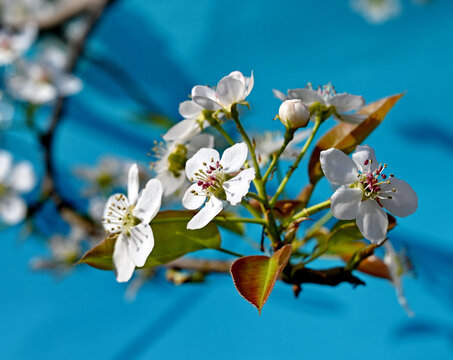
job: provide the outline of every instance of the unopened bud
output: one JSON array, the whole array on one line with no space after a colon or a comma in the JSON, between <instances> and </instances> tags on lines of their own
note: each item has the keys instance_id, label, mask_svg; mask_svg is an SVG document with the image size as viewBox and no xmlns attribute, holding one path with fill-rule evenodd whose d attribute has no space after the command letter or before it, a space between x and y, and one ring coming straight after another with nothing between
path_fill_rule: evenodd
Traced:
<instances>
[{"instance_id":1,"label":"unopened bud","mask_svg":"<svg viewBox=\"0 0 453 360\"><path fill-rule=\"evenodd\" d=\"M310 112L308 108L301 100L297 99L293 99L291 100L287 100L282 103L279 109L279 117L282 123L285 125L295 129L307 126L310 118Z\"/></svg>"}]
</instances>

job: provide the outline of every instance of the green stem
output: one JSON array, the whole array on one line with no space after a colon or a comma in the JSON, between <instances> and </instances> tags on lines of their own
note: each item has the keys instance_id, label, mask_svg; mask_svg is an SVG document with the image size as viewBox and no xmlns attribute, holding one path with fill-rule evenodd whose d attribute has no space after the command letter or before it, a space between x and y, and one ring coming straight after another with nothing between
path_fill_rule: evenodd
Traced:
<instances>
[{"instance_id":1,"label":"green stem","mask_svg":"<svg viewBox=\"0 0 453 360\"><path fill-rule=\"evenodd\" d=\"M257 224L266 225L266 221L264 219L250 218L230 217L226 217L218 216L213 219L214 222L219 222L226 223L224 222L239 223L250 223ZM190 221L193 217L176 217L178 218L174 218L156 219L151 221L151 225L154 224L160 224L176 222L186 222Z\"/></svg>"},{"instance_id":2,"label":"green stem","mask_svg":"<svg viewBox=\"0 0 453 360\"><path fill-rule=\"evenodd\" d=\"M320 211L329 208L331 203L330 199L316 205L306 208L292 216L292 217L285 222L284 226L285 226L301 218L306 217L307 217Z\"/></svg>"},{"instance_id":3,"label":"green stem","mask_svg":"<svg viewBox=\"0 0 453 360\"><path fill-rule=\"evenodd\" d=\"M277 201L279 197L284 190L286 185L293 173L297 168L300 162L304 156L312 142L321 124L321 118L317 116L315 122L315 124L311 133L300 153L297 158L293 164L289 169L287 173L270 202L270 206L273 207Z\"/></svg>"},{"instance_id":4,"label":"green stem","mask_svg":"<svg viewBox=\"0 0 453 360\"><path fill-rule=\"evenodd\" d=\"M244 256L242 255L229 250L222 248L218 248L214 250L216 250L230 255L240 258Z\"/></svg>"},{"instance_id":5,"label":"green stem","mask_svg":"<svg viewBox=\"0 0 453 360\"><path fill-rule=\"evenodd\" d=\"M230 145L234 145L235 143L233 139L230 136L223 128L220 123L217 122L217 123L212 126L226 139L226 140Z\"/></svg>"},{"instance_id":6,"label":"green stem","mask_svg":"<svg viewBox=\"0 0 453 360\"><path fill-rule=\"evenodd\" d=\"M246 194L246 197L254 199L259 202L262 203L263 203L263 199L259 196L257 194L250 192Z\"/></svg>"},{"instance_id":7,"label":"green stem","mask_svg":"<svg viewBox=\"0 0 453 360\"><path fill-rule=\"evenodd\" d=\"M239 116L236 108L237 104L234 104L231 108L231 114L239 132L241 135L247 146L251 156L255 170L255 180L253 181L259 195L263 201L261 204L261 208L267 222L268 235L273 245L275 246L279 244L281 240L280 239L279 233L275 219L269 205L266 190L262 180L260 168L258 161L256 156L255 149L250 139L242 125L239 119Z\"/></svg>"},{"instance_id":8,"label":"green stem","mask_svg":"<svg viewBox=\"0 0 453 360\"><path fill-rule=\"evenodd\" d=\"M287 127L283 144L279 151L273 155L272 161L262 179L263 183L266 183L269 177L277 163L280 157L294 137L295 130Z\"/></svg>"}]
</instances>

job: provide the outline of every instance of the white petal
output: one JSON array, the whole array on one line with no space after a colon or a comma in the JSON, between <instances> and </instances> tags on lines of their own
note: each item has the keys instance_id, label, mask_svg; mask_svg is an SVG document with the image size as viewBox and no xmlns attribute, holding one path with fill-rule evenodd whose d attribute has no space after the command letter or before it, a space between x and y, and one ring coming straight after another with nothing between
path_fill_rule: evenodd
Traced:
<instances>
[{"instance_id":1,"label":"white petal","mask_svg":"<svg viewBox=\"0 0 453 360\"><path fill-rule=\"evenodd\" d=\"M133 164L130 168L129 170L128 177L128 199L130 204L133 205L135 204L138 198L139 187L139 183L138 170L137 164Z\"/></svg>"},{"instance_id":2,"label":"white petal","mask_svg":"<svg viewBox=\"0 0 453 360\"><path fill-rule=\"evenodd\" d=\"M334 106L338 112L347 112L356 110L365 104L365 99L361 96L353 95L345 93L340 93L342 94L337 94L330 98L328 101L329 104Z\"/></svg>"},{"instance_id":3,"label":"white petal","mask_svg":"<svg viewBox=\"0 0 453 360\"><path fill-rule=\"evenodd\" d=\"M15 50L19 55L26 51L36 39L38 31L37 25L33 23L28 23L22 30L21 32L14 36L13 46Z\"/></svg>"},{"instance_id":4,"label":"white petal","mask_svg":"<svg viewBox=\"0 0 453 360\"><path fill-rule=\"evenodd\" d=\"M135 265L132 259L129 255L128 246L128 240L124 234L120 234L117 239L114 246L113 259L114 270L116 275L117 282L126 282L130 280L135 269Z\"/></svg>"},{"instance_id":5,"label":"white petal","mask_svg":"<svg viewBox=\"0 0 453 360\"><path fill-rule=\"evenodd\" d=\"M179 176L177 178L172 172L166 171L157 175L156 179L157 179L162 183L163 189L163 197L167 197L171 195L181 188L187 180L185 176L184 172L181 171Z\"/></svg>"},{"instance_id":6,"label":"white petal","mask_svg":"<svg viewBox=\"0 0 453 360\"><path fill-rule=\"evenodd\" d=\"M22 193L26 193L32 190L36 183L36 178L34 170L32 166L29 162L24 162L19 163L15 165L12 171L11 176L9 179L10 187L15 190Z\"/></svg>"},{"instance_id":7,"label":"white petal","mask_svg":"<svg viewBox=\"0 0 453 360\"><path fill-rule=\"evenodd\" d=\"M335 116L336 119L350 124L359 124L364 121L367 117L367 115L361 114L359 113L345 114L340 113L339 116Z\"/></svg>"},{"instance_id":8,"label":"white petal","mask_svg":"<svg viewBox=\"0 0 453 360\"><path fill-rule=\"evenodd\" d=\"M128 247L129 255L137 267L142 267L145 263L150 254L153 249L154 245L154 238L152 230L149 224L139 224L139 225L132 227L130 231L130 237L128 243Z\"/></svg>"},{"instance_id":9,"label":"white petal","mask_svg":"<svg viewBox=\"0 0 453 360\"><path fill-rule=\"evenodd\" d=\"M11 153L8 152L3 150L0 150L0 183L3 183L5 178L7 177L11 169L12 165L12 157Z\"/></svg>"},{"instance_id":10,"label":"white petal","mask_svg":"<svg viewBox=\"0 0 453 360\"><path fill-rule=\"evenodd\" d=\"M139 219L144 223L149 223L155 216L160 209L163 191L161 182L157 179L152 179L147 182L145 188L141 192L138 198L136 206L133 211L133 215Z\"/></svg>"},{"instance_id":11,"label":"white petal","mask_svg":"<svg viewBox=\"0 0 453 360\"><path fill-rule=\"evenodd\" d=\"M343 185L335 191L331 198L331 210L334 217L341 220L350 220L354 219L358 216L360 204L363 195L363 191L361 189L351 188Z\"/></svg>"},{"instance_id":12,"label":"white petal","mask_svg":"<svg viewBox=\"0 0 453 360\"><path fill-rule=\"evenodd\" d=\"M388 220L387 213L378 205L376 201L372 200L361 201L359 209L359 213L356 219L357 226L364 237L373 243L378 244L382 243L387 236Z\"/></svg>"},{"instance_id":13,"label":"white petal","mask_svg":"<svg viewBox=\"0 0 453 360\"><path fill-rule=\"evenodd\" d=\"M362 173L367 172L373 172L379 165L376 158L374 149L367 145L357 145L355 152L352 156L352 158L355 163L357 167Z\"/></svg>"},{"instance_id":14,"label":"white petal","mask_svg":"<svg viewBox=\"0 0 453 360\"><path fill-rule=\"evenodd\" d=\"M179 113L185 118L193 118L198 117L200 113L203 109L203 107L202 107L191 100L188 100L181 103L180 102L179 109Z\"/></svg>"},{"instance_id":15,"label":"white petal","mask_svg":"<svg viewBox=\"0 0 453 360\"><path fill-rule=\"evenodd\" d=\"M123 219L130 204L126 196L122 194L117 193L109 197L108 201L105 205L104 210L102 222L104 229L109 233L119 233L122 229L122 225Z\"/></svg>"},{"instance_id":16,"label":"white petal","mask_svg":"<svg viewBox=\"0 0 453 360\"><path fill-rule=\"evenodd\" d=\"M187 225L187 229L193 230L202 228L208 224L214 217L222 211L223 207L222 201L213 196L206 202L204 207L191 219Z\"/></svg>"},{"instance_id":17,"label":"white petal","mask_svg":"<svg viewBox=\"0 0 453 360\"><path fill-rule=\"evenodd\" d=\"M250 93L252 90L254 86L254 79L253 70L250 77L246 77L245 80L246 90L244 96L245 97L247 97Z\"/></svg>"},{"instance_id":18,"label":"white petal","mask_svg":"<svg viewBox=\"0 0 453 360\"><path fill-rule=\"evenodd\" d=\"M185 119L172 126L162 138L166 141L184 141L201 132L201 128L195 119Z\"/></svg>"},{"instance_id":19,"label":"white petal","mask_svg":"<svg viewBox=\"0 0 453 360\"><path fill-rule=\"evenodd\" d=\"M222 107L217 103L216 94L214 90L206 86L202 86L198 85L192 89L192 100L197 104L206 109L213 111L220 109Z\"/></svg>"},{"instance_id":20,"label":"white petal","mask_svg":"<svg viewBox=\"0 0 453 360\"><path fill-rule=\"evenodd\" d=\"M245 84L239 80L233 78L229 76L226 76L220 80L217 86L216 93L218 95L219 103L225 107L225 108L229 109L231 105L240 101L245 98Z\"/></svg>"},{"instance_id":21,"label":"white petal","mask_svg":"<svg viewBox=\"0 0 453 360\"><path fill-rule=\"evenodd\" d=\"M7 195L0 198L0 217L2 221L6 224L10 225L14 225L20 222L25 219L27 210L27 206L22 198L12 195Z\"/></svg>"},{"instance_id":22,"label":"white petal","mask_svg":"<svg viewBox=\"0 0 453 360\"><path fill-rule=\"evenodd\" d=\"M389 178L390 184L383 184L381 187L382 191L387 193L385 195L381 193L383 196L388 195L392 197L391 199L381 199L382 205L392 214L401 217L405 217L410 215L415 212L418 206L418 196L409 184L403 180L395 178ZM393 189L397 190L394 192L391 190Z\"/></svg>"},{"instance_id":23,"label":"white petal","mask_svg":"<svg viewBox=\"0 0 453 360\"><path fill-rule=\"evenodd\" d=\"M358 173L357 169L353 160L341 151L332 147L331 149L327 150L321 152L320 157L320 161L322 169L329 182L336 185L348 185L353 183L358 180Z\"/></svg>"},{"instance_id":24,"label":"white petal","mask_svg":"<svg viewBox=\"0 0 453 360\"><path fill-rule=\"evenodd\" d=\"M241 202L242 198L246 195L250 187L250 183L255 177L255 171L253 168L249 168L242 171L237 175L231 179L223 183L223 187L225 191L227 200L229 202L234 206L238 203Z\"/></svg>"},{"instance_id":25,"label":"white petal","mask_svg":"<svg viewBox=\"0 0 453 360\"><path fill-rule=\"evenodd\" d=\"M288 100L290 98L282 92L278 90L274 89L272 90L274 95L274 96L283 102L284 101Z\"/></svg>"},{"instance_id":26,"label":"white petal","mask_svg":"<svg viewBox=\"0 0 453 360\"><path fill-rule=\"evenodd\" d=\"M202 206L206 199L206 195L204 191L202 191L202 188L196 184L193 184L188 188L183 197L182 202L183 205L186 209L193 210L197 209ZM196 194L192 193L194 190Z\"/></svg>"},{"instance_id":27,"label":"white petal","mask_svg":"<svg viewBox=\"0 0 453 360\"><path fill-rule=\"evenodd\" d=\"M312 90L302 88L300 89L292 89L288 90L288 92L289 98L294 99L301 99L305 104L310 105L316 102L320 102L321 104L325 104L325 101L323 97L316 92Z\"/></svg>"},{"instance_id":28,"label":"white petal","mask_svg":"<svg viewBox=\"0 0 453 360\"><path fill-rule=\"evenodd\" d=\"M78 77L68 74L60 74L56 77L55 84L57 89L60 96L67 96L75 94L81 91L83 87L83 83Z\"/></svg>"},{"instance_id":29,"label":"white petal","mask_svg":"<svg viewBox=\"0 0 453 360\"><path fill-rule=\"evenodd\" d=\"M226 149L223 154L220 162L223 167L224 172L228 174L238 172L244 164L246 160L248 153L247 146L245 142L241 142L234 145Z\"/></svg>"},{"instance_id":30,"label":"white petal","mask_svg":"<svg viewBox=\"0 0 453 360\"><path fill-rule=\"evenodd\" d=\"M207 148L202 148L196 152L194 156L189 159L186 163L186 174L188 179L190 180L194 178L196 173L201 169L205 168L203 164L204 162L208 164L219 161L219 153L215 149Z\"/></svg>"},{"instance_id":31,"label":"white petal","mask_svg":"<svg viewBox=\"0 0 453 360\"><path fill-rule=\"evenodd\" d=\"M200 134L195 136L188 142L187 146L188 152L188 156L192 156L197 150L204 147L208 148L212 148L214 145L214 139L215 139L213 135L205 134Z\"/></svg>"}]
</instances>

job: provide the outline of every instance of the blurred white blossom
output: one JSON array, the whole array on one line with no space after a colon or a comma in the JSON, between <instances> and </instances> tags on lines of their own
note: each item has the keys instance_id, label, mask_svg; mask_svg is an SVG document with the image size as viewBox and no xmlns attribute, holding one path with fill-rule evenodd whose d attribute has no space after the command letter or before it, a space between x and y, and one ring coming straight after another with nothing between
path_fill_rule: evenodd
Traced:
<instances>
[{"instance_id":1,"label":"blurred white blossom","mask_svg":"<svg viewBox=\"0 0 453 360\"><path fill-rule=\"evenodd\" d=\"M16 64L12 73L7 76L6 81L7 86L11 94L18 99L35 104L42 104L50 102L61 96L67 96L72 95L78 92L82 89L82 83L80 79L73 75L66 73L64 69L67 61L66 55L64 51L56 47L49 47L42 52L36 61L22 61Z\"/></svg>"},{"instance_id":2,"label":"blurred white blossom","mask_svg":"<svg viewBox=\"0 0 453 360\"><path fill-rule=\"evenodd\" d=\"M21 56L28 50L35 40L37 35L37 27L34 23L29 23L18 30L4 29L0 30L0 66L9 64L16 60Z\"/></svg>"},{"instance_id":3,"label":"blurred white blossom","mask_svg":"<svg viewBox=\"0 0 453 360\"><path fill-rule=\"evenodd\" d=\"M402 8L400 0L351 0L350 2L352 9L364 17L369 23L376 24L384 23L390 19L398 16L401 12Z\"/></svg>"},{"instance_id":4,"label":"blurred white blossom","mask_svg":"<svg viewBox=\"0 0 453 360\"><path fill-rule=\"evenodd\" d=\"M8 225L14 225L24 220L27 212L27 206L21 195L30 192L34 187L36 183L36 177L32 164L24 160L13 165L13 159L11 153L0 149L0 221Z\"/></svg>"}]
</instances>

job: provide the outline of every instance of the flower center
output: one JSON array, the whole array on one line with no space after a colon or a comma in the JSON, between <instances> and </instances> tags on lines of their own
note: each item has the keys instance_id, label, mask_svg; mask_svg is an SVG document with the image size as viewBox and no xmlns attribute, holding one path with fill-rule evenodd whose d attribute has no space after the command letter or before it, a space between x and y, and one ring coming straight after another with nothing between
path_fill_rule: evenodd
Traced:
<instances>
[{"instance_id":1,"label":"flower center","mask_svg":"<svg viewBox=\"0 0 453 360\"><path fill-rule=\"evenodd\" d=\"M320 84L316 90L314 90L311 83L307 84L306 88L317 93L324 98L325 101L327 101L336 94L336 90L335 89L330 82L328 84L321 86Z\"/></svg>"},{"instance_id":2,"label":"flower center","mask_svg":"<svg viewBox=\"0 0 453 360\"><path fill-rule=\"evenodd\" d=\"M177 177L181 176L181 172L185 169L185 165L187 161L187 148L186 146L182 144L178 144L168 157L168 170L176 177Z\"/></svg>"},{"instance_id":3,"label":"flower center","mask_svg":"<svg viewBox=\"0 0 453 360\"><path fill-rule=\"evenodd\" d=\"M197 181L197 185L208 195L213 195L221 199L226 199L226 195L222 185L226 179L226 175L223 171L223 167L219 161L215 161L212 157L210 163L203 162L203 167L198 170L194 175L191 181ZM193 191L194 196L199 194L195 191Z\"/></svg>"},{"instance_id":4,"label":"flower center","mask_svg":"<svg viewBox=\"0 0 453 360\"><path fill-rule=\"evenodd\" d=\"M106 172L102 172L97 176L96 180L99 187L99 188L104 189L111 187L113 184L113 179L112 175Z\"/></svg>"},{"instance_id":5,"label":"flower center","mask_svg":"<svg viewBox=\"0 0 453 360\"><path fill-rule=\"evenodd\" d=\"M109 210L107 219L103 219L110 227L108 233L113 233L122 232L128 235L130 235L131 228L139 224L141 221L132 214L134 209L135 205L128 205L126 197L122 194L118 194L115 199L116 201L112 203L108 209Z\"/></svg>"},{"instance_id":6,"label":"flower center","mask_svg":"<svg viewBox=\"0 0 453 360\"><path fill-rule=\"evenodd\" d=\"M384 171L387 167L387 164L381 164L374 170L372 172L370 168L372 163L372 159L365 160L363 165L369 169L369 170L359 174L359 180L358 182L363 191L363 197L362 201L369 199L374 200L382 207L384 206L380 203L380 199L392 199L391 193L396 192L395 188L388 190L383 190L381 186L384 184L388 185L392 182L386 178L388 178ZM389 178L394 177L390 173Z\"/></svg>"}]
</instances>

